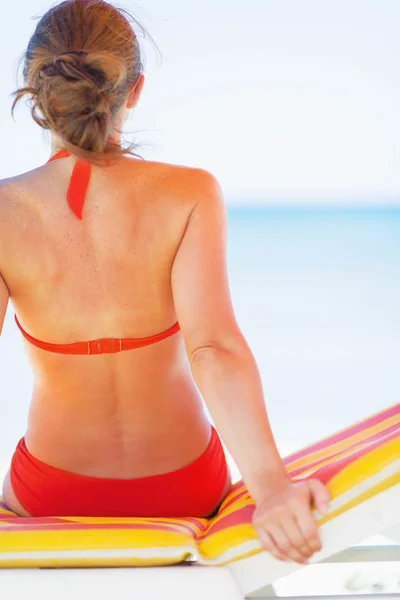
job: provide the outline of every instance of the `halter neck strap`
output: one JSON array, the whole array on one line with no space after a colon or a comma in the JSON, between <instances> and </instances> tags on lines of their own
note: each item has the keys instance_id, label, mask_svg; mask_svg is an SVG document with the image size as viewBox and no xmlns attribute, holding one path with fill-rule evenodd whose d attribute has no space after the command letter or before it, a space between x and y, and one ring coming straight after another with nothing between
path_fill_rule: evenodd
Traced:
<instances>
[{"instance_id":1,"label":"halter neck strap","mask_svg":"<svg viewBox=\"0 0 400 600\"><path fill-rule=\"evenodd\" d=\"M73 213L81 220L85 200L90 180L91 172L91 163L82 159L78 158L75 163L73 169L67 193L67 201ZM48 163L57 159L69 157L71 153L64 149L61 149L46 162ZM110 135L108 139L108 144L115 144L115 138Z\"/></svg>"},{"instance_id":2,"label":"halter neck strap","mask_svg":"<svg viewBox=\"0 0 400 600\"><path fill-rule=\"evenodd\" d=\"M73 213L80 219L82 219L83 208L89 183L91 174L91 164L88 162L78 158L73 169L67 193L67 201ZM51 162L59 158L62 158L70 156L69 152L63 149L58 152L46 162Z\"/></svg>"}]
</instances>

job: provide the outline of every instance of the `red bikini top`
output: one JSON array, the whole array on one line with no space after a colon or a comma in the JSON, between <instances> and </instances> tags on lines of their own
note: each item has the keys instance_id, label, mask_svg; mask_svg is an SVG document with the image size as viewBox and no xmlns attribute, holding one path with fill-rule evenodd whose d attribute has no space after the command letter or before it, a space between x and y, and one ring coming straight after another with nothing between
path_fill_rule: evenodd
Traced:
<instances>
[{"instance_id":1,"label":"red bikini top","mask_svg":"<svg viewBox=\"0 0 400 600\"><path fill-rule=\"evenodd\" d=\"M15 314L15 320L23 336L32 344L44 350L57 353L67 354L84 355L112 353L139 348L155 343L171 336L177 332L180 328L179 324L175 323L172 327L165 331L154 335L142 338L104 338L82 342L78 342L67 344L55 344L41 341L29 335L22 327ZM67 200L71 209L78 218L82 220L82 213L91 173L91 164L85 160L78 159L75 164L73 170L67 194ZM50 158L48 163L56 159L70 156L69 152L65 150L61 150Z\"/></svg>"}]
</instances>

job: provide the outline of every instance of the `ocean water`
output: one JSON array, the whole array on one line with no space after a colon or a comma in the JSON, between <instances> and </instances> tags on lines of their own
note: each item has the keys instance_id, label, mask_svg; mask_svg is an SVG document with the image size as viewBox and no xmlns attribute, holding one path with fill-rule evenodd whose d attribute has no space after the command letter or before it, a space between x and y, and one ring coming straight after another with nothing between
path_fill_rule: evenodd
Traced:
<instances>
[{"instance_id":1,"label":"ocean water","mask_svg":"<svg viewBox=\"0 0 400 600\"><path fill-rule=\"evenodd\" d=\"M228 265L234 305L239 323L253 351L261 372L269 415L281 452L285 454L399 401L400 379L399 361L400 357L400 207L388 209L299 208L295 209L274 208L232 209L229 213Z\"/></svg>"},{"instance_id":2,"label":"ocean water","mask_svg":"<svg viewBox=\"0 0 400 600\"><path fill-rule=\"evenodd\" d=\"M228 209L228 269L234 306L239 324L256 358L262 376L268 412L280 451L285 454L399 401L400 379L400 207L388 209L298 208L250 208L243 206ZM24 431L33 378L23 351L22 341L9 309L0 341L1 408L0 431L0 474L4 473L15 445Z\"/></svg>"}]
</instances>

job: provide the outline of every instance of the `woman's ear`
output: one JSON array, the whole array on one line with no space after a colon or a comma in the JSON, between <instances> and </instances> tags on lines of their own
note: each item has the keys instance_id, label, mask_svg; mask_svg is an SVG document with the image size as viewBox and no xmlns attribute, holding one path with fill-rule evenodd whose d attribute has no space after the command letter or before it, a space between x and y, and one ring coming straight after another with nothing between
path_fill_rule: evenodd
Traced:
<instances>
[{"instance_id":1,"label":"woman's ear","mask_svg":"<svg viewBox=\"0 0 400 600\"><path fill-rule=\"evenodd\" d=\"M131 86L127 99L126 108L130 109L135 107L139 100L144 83L145 77L142 73L138 79L136 83Z\"/></svg>"}]
</instances>

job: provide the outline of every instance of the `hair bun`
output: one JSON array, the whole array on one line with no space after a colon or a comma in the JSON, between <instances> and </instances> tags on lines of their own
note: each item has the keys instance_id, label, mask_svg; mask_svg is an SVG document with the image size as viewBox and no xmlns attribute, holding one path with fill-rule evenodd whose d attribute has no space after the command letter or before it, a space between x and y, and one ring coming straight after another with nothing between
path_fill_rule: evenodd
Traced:
<instances>
[{"instance_id":1,"label":"hair bun","mask_svg":"<svg viewBox=\"0 0 400 600\"><path fill-rule=\"evenodd\" d=\"M78 157L100 165L106 160L133 153L134 144L125 149L118 144L109 151L107 144L108 136L115 130L120 131L124 114L119 112L126 104L128 94L142 74L143 64L138 38L130 21L136 25L143 36L151 38L133 16L123 9L118 9L106 0L61 0L42 17L36 27L24 55L24 87L15 91L12 112L21 98L29 94L32 117L37 124L57 135L66 150Z\"/></svg>"},{"instance_id":2,"label":"hair bun","mask_svg":"<svg viewBox=\"0 0 400 600\"><path fill-rule=\"evenodd\" d=\"M88 52L81 50L71 50L58 55L54 58L49 70L48 74L53 75L60 75L69 81L86 80L90 85L101 89L104 84L104 76L101 72L86 67L82 61L82 57L87 56Z\"/></svg>"}]
</instances>

